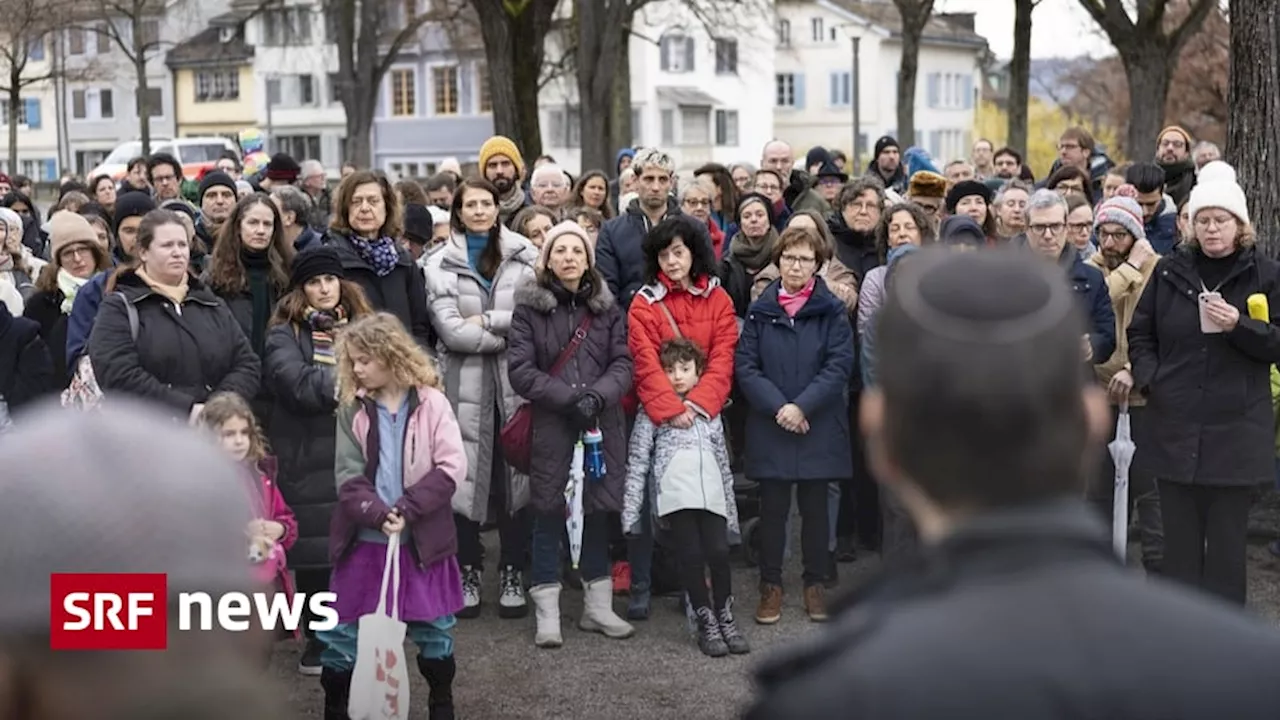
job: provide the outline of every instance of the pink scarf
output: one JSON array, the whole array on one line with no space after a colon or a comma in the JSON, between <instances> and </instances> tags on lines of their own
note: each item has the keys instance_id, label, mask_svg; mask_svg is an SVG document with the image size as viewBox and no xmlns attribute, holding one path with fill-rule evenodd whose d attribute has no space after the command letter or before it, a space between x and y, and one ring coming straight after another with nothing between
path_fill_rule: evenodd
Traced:
<instances>
[{"instance_id":1,"label":"pink scarf","mask_svg":"<svg viewBox=\"0 0 1280 720\"><path fill-rule=\"evenodd\" d=\"M815 285L815 278L812 278L801 290L794 294L788 293L780 283L778 294L778 299L781 306L790 318L794 318L800 309L807 303L813 292Z\"/></svg>"}]
</instances>

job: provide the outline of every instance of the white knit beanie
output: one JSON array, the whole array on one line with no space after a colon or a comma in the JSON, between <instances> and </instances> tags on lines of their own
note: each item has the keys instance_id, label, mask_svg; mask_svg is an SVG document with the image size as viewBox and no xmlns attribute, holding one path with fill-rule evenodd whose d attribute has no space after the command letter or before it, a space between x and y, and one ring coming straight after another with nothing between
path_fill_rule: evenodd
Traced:
<instances>
[{"instance_id":1,"label":"white knit beanie","mask_svg":"<svg viewBox=\"0 0 1280 720\"><path fill-rule=\"evenodd\" d=\"M1229 181L1227 182L1237 183L1237 175L1235 170L1232 166L1225 162L1220 160L1215 160L1204 165L1199 172L1197 178L1197 182Z\"/></svg>"},{"instance_id":2,"label":"white knit beanie","mask_svg":"<svg viewBox=\"0 0 1280 720\"><path fill-rule=\"evenodd\" d=\"M1201 210L1211 208L1223 209L1233 214L1242 223L1250 223L1246 198L1241 188L1236 182L1225 179L1212 179L1207 183L1202 176L1191 192L1188 204L1188 215L1193 221Z\"/></svg>"}]
</instances>

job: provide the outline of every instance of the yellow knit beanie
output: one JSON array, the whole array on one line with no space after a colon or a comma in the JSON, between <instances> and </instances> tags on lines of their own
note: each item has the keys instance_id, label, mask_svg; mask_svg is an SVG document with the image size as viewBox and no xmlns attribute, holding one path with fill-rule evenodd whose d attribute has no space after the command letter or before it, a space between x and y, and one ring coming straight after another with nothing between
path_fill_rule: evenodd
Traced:
<instances>
[{"instance_id":1,"label":"yellow knit beanie","mask_svg":"<svg viewBox=\"0 0 1280 720\"><path fill-rule=\"evenodd\" d=\"M504 136L496 135L486 140L479 152L479 168L482 175L489 159L494 156L501 155L508 157L515 165L519 174L523 176L525 166L520 151L512 140Z\"/></svg>"}]
</instances>

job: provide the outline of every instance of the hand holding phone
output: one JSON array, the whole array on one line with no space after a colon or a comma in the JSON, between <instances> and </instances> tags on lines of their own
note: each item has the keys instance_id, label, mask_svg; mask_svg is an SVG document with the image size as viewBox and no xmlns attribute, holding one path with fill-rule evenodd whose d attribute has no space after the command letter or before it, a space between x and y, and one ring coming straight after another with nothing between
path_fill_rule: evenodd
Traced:
<instances>
[{"instance_id":1,"label":"hand holding phone","mask_svg":"<svg viewBox=\"0 0 1280 720\"><path fill-rule=\"evenodd\" d=\"M1225 329L1217 322L1213 318L1208 308L1211 302L1223 300L1221 294L1215 291L1206 291L1199 294L1199 312L1200 324L1202 333L1211 334L1219 334L1225 332Z\"/></svg>"}]
</instances>

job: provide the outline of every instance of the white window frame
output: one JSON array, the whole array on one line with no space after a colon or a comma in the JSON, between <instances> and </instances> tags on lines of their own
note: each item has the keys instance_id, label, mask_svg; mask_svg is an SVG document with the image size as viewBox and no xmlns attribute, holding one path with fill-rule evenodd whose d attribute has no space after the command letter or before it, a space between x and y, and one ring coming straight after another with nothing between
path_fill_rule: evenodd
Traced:
<instances>
[{"instance_id":1,"label":"white window frame","mask_svg":"<svg viewBox=\"0 0 1280 720\"><path fill-rule=\"evenodd\" d=\"M413 119L422 117L421 85L418 81L421 74L418 65L409 63L393 65L388 71L386 77L386 85L384 118L397 121ZM394 86L393 77L396 72L406 70L413 73L414 103L413 113L408 115L395 115L394 110Z\"/></svg>"},{"instance_id":2,"label":"white window frame","mask_svg":"<svg viewBox=\"0 0 1280 720\"><path fill-rule=\"evenodd\" d=\"M814 43L820 44L826 42L825 24L824 19L820 16L811 17L811 38Z\"/></svg>"},{"instance_id":3,"label":"white window frame","mask_svg":"<svg viewBox=\"0 0 1280 720\"><path fill-rule=\"evenodd\" d=\"M451 61L426 63L424 82L419 85L424 87L429 96L429 113L424 114L429 117L441 117L445 118L460 117L468 115L467 108L463 106L463 87L464 79L460 62ZM456 112L447 114L440 113L436 105L436 71L443 68L454 68L454 89Z\"/></svg>"},{"instance_id":4,"label":"white window frame","mask_svg":"<svg viewBox=\"0 0 1280 720\"><path fill-rule=\"evenodd\" d=\"M775 93L775 108L796 109L795 86L796 73L792 72L776 72L775 77L774 91ZM779 85L783 78L789 78L789 88L780 93ZM786 103L779 102L779 95L789 93L789 98L790 102Z\"/></svg>"}]
</instances>

